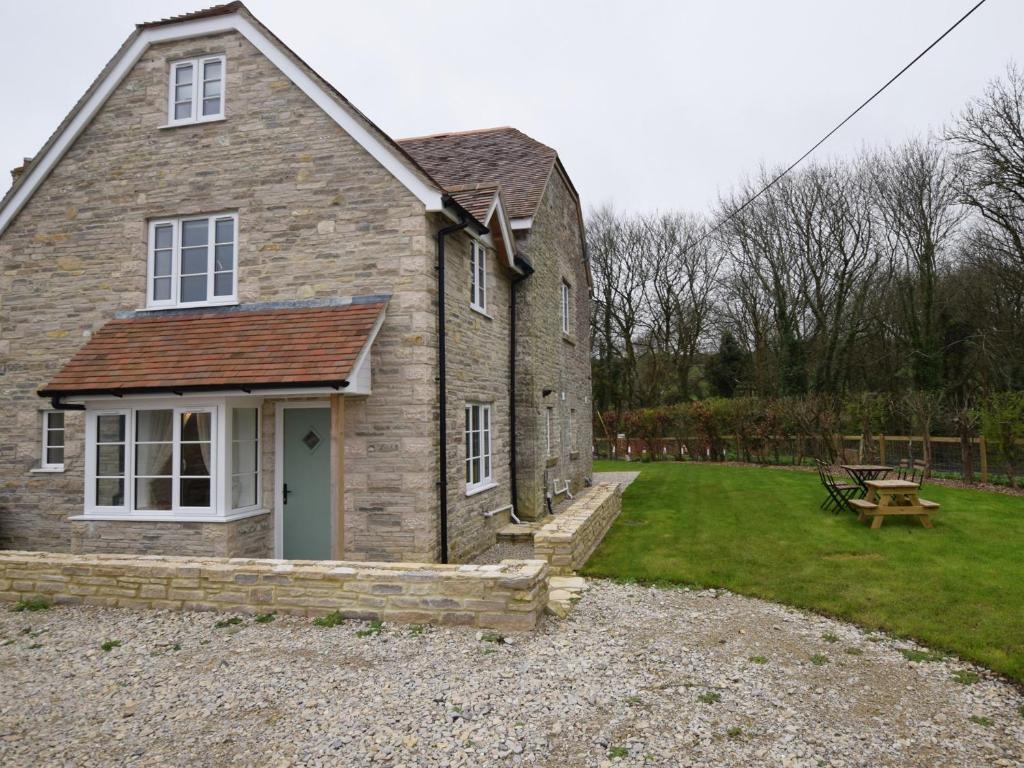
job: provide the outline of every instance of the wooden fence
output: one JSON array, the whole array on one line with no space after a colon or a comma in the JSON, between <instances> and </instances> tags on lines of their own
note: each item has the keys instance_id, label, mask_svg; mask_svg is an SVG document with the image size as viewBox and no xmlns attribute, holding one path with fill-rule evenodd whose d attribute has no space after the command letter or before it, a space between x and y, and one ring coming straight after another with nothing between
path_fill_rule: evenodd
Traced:
<instances>
[{"instance_id":1,"label":"wooden fence","mask_svg":"<svg viewBox=\"0 0 1024 768\"><path fill-rule=\"evenodd\" d=\"M925 461L926 453L923 437L911 435L874 435L868 445L861 435L837 435L829 446L821 436L775 436L753 439L737 435L721 435L711 445L705 438L693 436L653 438L649 439L638 437L594 438L594 453L595 457L634 460L685 460L708 461L736 460L767 464L802 464L817 456L826 456L846 462L876 461L893 466L901 461ZM961 479L989 483L998 471L997 465L990 474L991 451L984 436L971 438L964 447L959 437L933 435L929 440L927 460L929 473L941 475L959 475ZM970 453L968 457L964 455L965 447Z\"/></svg>"}]
</instances>

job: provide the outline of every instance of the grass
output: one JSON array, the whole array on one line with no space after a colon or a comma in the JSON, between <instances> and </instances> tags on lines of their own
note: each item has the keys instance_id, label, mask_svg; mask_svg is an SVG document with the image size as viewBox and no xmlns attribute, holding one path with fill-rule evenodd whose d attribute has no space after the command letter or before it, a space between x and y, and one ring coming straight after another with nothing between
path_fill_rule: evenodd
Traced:
<instances>
[{"instance_id":1,"label":"grass","mask_svg":"<svg viewBox=\"0 0 1024 768\"><path fill-rule=\"evenodd\" d=\"M943 505L928 531L911 519L889 519L880 530L870 530L850 513L835 515L817 509L824 494L815 473L691 463L626 463L595 461L595 471L641 471L640 477L625 491L623 512L584 570L585 575L646 582L722 588L842 618L868 628L915 639L935 649L975 661L1024 683L1024 579L1020 579L1020 553L1024 547L1024 498L967 489L926 486L924 496Z\"/></svg>"},{"instance_id":2,"label":"grass","mask_svg":"<svg viewBox=\"0 0 1024 768\"><path fill-rule=\"evenodd\" d=\"M971 722L984 727L989 727L994 725L994 720L988 717L984 716L972 716L968 718Z\"/></svg>"},{"instance_id":3,"label":"grass","mask_svg":"<svg viewBox=\"0 0 1024 768\"><path fill-rule=\"evenodd\" d=\"M938 652L922 651L914 649L901 649L900 652L908 661L915 662L936 662L944 660L946 656L945 654Z\"/></svg>"},{"instance_id":4,"label":"grass","mask_svg":"<svg viewBox=\"0 0 1024 768\"><path fill-rule=\"evenodd\" d=\"M122 643L118 640L107 640L100 645L100 648L105 652L109 652L115 648L120 647Z\"/></svg>"},{"instance_id":5,"label":"grass","mask_svg":"<svg viewBox=\"0 0 1024 768\"><path fill-rule=\"evenodd\" d=\"M721 695L716 692L707 692L698 696L698 700L702 703L708 704L719 703L721 700Z\"/></svg>"},{"instance_id":6,"label":"grass","mask_svg":"<svg viewBox=\"0 0 1024 768\"><path fill-rule=\"evenodd\" d=\"M810 659L812 664L816 666L823 666L829 663L829 659L826 655L818 654L814 654Z\"/></svg>"},{"instance_id":7,"label":"grass","mask_svg":"<svg viewBox=\"0 0 1024 768\"><path fill-rule=\"evenodd\" d=\"M41 598L34 598L36 599L20 600L9 609L13 612L34 612L46 610L51 607L49 602Z\"/></svg>"},{"instance_id":8,"label":"grass","mask_svg":"<svg viewBox=\"0 0 1024 768\"><path fill-rule=\"evenodd\" d=\"M756 664L768 664L768 658L762 655L755 655L750 657L749 656L749 661Z\"/></svg>"},{"instance_id":9,"label":"grass","mask_svg":"<svg viewBox=\"0 0 1024 768\"><path fill-rule=\"evenodd\" d=\"M335 611L314 619L313 624L318 627L327 628L337 627L345 622L345 618L340 611Z\"/></svg>"},{"instance_id":10,"label":"grass","mask_svg":"<svg viewBox=\"0 0 1024 768\"><path fill-rule=\"evenodd\" d=\"M214 624L214 628L221 629L242 624L243 623L243 619L239 617L230 617L230 618L218 621Z\"/></svg>"},{"instance_id":11,"label":"grass","mask_svg":"<svg viewBox=\"0 0 1024 768\"><path fill-rule=\"evenodd\" d=\"M628 748L620 746L610 746L607 752L607 756L612 759L619 758L624 758L629 756L630 752Z\"/></svg>"},{"instance_id":12,"label":"grass","mask_svg":"<svg viewBox=\"0 0 1024 768\"><path fill-rule=\"evenodd\" d=\"M271 613L259 614L254 617L254 622L257 623L264 624L273 622L276 618L276 612L269 612Z\"/></svg>"},{"instance_id":13,"label":"grass","mask_svg":"<svg viewBox=\"0 0 1024 768\"><path fill-rule=\"evenodd\" d=\"M379 635L382 631L383 627L383 623L379 620L371 620L366 626L355 633L357 637L367 637Z\"/></svg>"}]
</instances>

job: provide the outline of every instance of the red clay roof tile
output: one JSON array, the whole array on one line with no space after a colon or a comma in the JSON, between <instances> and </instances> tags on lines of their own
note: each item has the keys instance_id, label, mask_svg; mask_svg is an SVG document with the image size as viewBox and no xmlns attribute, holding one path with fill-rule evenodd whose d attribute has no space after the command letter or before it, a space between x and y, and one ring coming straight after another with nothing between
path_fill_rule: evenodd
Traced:
<instances>
[{"instance_id":1,"label":"red clay roof tile","mask_svg":"<svg viewBox=\"0 0 1024 768\"><path fill-rule=\"evenodd\" d=\"M191 388L283 384L335 385L347 379L387 302L382 300L333 306L234 311L201 311L185 314L159 314L109 321L92 337L39 393L44 396L103 393L130 390L172 391L176 388Z\"/></svg>"}]
</instances>

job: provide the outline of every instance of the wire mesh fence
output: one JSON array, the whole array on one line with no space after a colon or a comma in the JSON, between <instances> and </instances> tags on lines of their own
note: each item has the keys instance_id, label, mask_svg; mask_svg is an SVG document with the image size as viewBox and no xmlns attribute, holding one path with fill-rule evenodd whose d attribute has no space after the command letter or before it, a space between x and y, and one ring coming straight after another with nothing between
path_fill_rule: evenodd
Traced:
<instances>
[{"instance_id":1,"label":"wire mesh fence","mask_svg":"<svg viewBox=\"0 0 1024 768\"><path fill-rule=\"evenodd\" d=\"M734 435L646 438L621 436L612 439L594 438L594 458L634 461L731 461L775 465L813 465L813 460L819 457L839 463L878 463L891 466L920 464L926 467L929 475L968 482L1007 484L1010 476L1002 457L988 446L983 437L963 439L949 436L931 436L926 444L922 436L902 435L877 435L866 439L859 435L837 435L830 440L818 435L796 436L775 436L752 439Z\"/></svg>"}]
</instances>

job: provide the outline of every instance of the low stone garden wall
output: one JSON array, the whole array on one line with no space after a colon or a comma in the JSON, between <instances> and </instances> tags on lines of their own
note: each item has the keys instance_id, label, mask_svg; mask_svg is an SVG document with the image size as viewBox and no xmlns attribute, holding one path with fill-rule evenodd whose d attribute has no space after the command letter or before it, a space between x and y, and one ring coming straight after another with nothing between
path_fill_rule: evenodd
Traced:
<instances>
[{"instance_id":1,"label":"low stone garden wall","mask_svg":"<svg viewBox=\"0 0 1024 768\"><path fill-rule=\"evenodd\" d=\"M548 561L553 575L567 575L582 567L601 541L621 510L621 493L617 484L603 483L595 486L572 501L570 505L538 530L534 535L534 557Z\"/></svg>"},{"instance_id":2,"label":"low stone garden wall","mask_svg":"<svg viewBox=\"0 0 1024 768\"><path fill-rule=\"evenodd\" d=\"M521 632L535 628L547 604L549 567L540 560L507 560L497 565L450 565L210 558L0 551L0 600L11 602L41 598L56 604L80 604L151 609L200 610L245 613L270 613L314 616L339 611L347 618L412 623L437 623Z\"/></svg>"}]
</instances>

